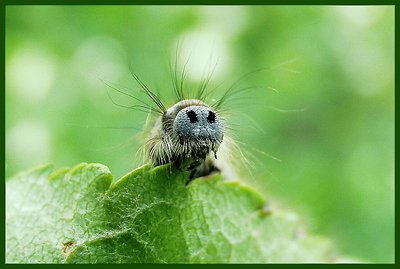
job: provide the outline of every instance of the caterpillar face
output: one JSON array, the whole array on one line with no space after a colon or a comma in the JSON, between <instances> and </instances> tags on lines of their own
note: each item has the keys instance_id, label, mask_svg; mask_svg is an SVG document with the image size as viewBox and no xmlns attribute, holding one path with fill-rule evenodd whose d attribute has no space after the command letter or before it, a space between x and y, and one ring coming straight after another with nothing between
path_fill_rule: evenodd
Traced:
<instances>
[{"instance_id":1,"label":"caterpillar face","mask_svg":"<svg viewBox=\"0 0 400 269\"><path fill-rule=\"evenodd\" d=\"M222 120L219 114L202 101L195 99L181 100L173 106L167 109L159 118L153 128L151 137L148 141L148 146L149 158L154 165L159 165L171 162L179 162L188 159L192 160L192 167L201 166L197 168L204 173L204 171L217 170L213 167L211 159L206 161L211 151L216 159L218 149L223 140L224 134Z\"/></svg>"},{"instance_id":2,"label":"caterpillar face","mask_svg":"<svg viewBox=\"0 0 400 269\"><path fill-rule=\"evenodd\" d=\"M208 147L213 144L212 150L216 152L220 143L222 142L223 136L222 124L216 112L206 106L200 106L189 106L179 111L174 119L173 128L173 133L178 136L181 145L190 141L195 141L199 146Z\"/></svg>"}]
</instances>

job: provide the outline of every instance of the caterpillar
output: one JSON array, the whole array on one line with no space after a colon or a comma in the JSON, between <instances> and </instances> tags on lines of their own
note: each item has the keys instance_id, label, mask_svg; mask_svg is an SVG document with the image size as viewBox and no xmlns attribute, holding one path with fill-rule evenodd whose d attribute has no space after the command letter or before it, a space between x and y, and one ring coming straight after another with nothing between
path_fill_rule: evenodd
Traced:
<instances>
[{"instance_id":1,"label":"caterpillar","mask_svg":"<svg viewBox=\"0 0 400 269\"><path fill-rule=\"evenodd\" d=\"M129 107L134 109L157 114L153 125L149 130L142 147L144 153L145 161L155 166L172 163L178 168L188 170L190 174L190 180L200 177L207 176L215 172L222 172L224 177L228 179L237 176L230 160L234 155L233 151L239 151L239 156L244 157L229 134L230 128L223 108L226 102L240 92L250 88L239 88L239 83L247 74L239 79L224 91L219 98L213 98L213 91L208 86L212 72L198 85L197 90L185 89L184 82L186 72L184 68L179 80L176 67L174 73L170 64L171 75L175 99L173 103L168 106L164 103L159 95L148 87L131 68L131 74L140 87L140 92L145 94L147 101L130 94L116 90L131 97L140 103Z\"/></svg>"},{"instance_id":2,"label":"caterpillar","mask_svg":"<svg viewBox=\"0 0 400 269\"><path fill-rule=\"evenodd\" d=\"M219 169L213 163L210 153L216 160L219 146L223 142L224 132L221 116L205 103L197 99L184 99L169 108L158 118L156 123L147 142L146 147L150 161L155 165L159 165L172 162L179 164L186 160L190 161L191 178L207 175Z\"/></svg>"}]
</instances>

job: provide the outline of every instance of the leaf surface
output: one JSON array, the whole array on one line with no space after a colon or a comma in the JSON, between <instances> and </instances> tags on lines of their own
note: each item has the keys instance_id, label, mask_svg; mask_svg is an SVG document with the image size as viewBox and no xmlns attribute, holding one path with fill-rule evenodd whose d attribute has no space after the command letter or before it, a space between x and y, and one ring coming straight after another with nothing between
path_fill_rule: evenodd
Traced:
<instances>
[{"instance_id":1,"label":"leaf surface","mask_svg":"<svg viewBox=\"0 0 400 269\"><path fill-rule=\"evenodd\" d=\"M218 174L209 177L196 179L187 184L189 175L168 165L151 168L148 164L131 172L112 184L113 178L108 168L100 164L90 164L82 163L71 169L61 169L54 172L51 166L45 166L20 174L6 183L6 262L12 263L204 263L331 262L334 256L330 243L322 238L304 235L296 215L291 213L265 210L265 200L253 189L237 181L226 181Z\"/></svg>"}]
</instances>

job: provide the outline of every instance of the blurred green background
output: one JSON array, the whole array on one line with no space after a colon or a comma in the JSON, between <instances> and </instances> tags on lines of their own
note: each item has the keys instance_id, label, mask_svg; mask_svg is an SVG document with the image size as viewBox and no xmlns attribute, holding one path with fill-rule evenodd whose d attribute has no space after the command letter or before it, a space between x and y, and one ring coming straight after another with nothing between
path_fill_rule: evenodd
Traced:
<instances>
[{"instance_id":1,"label":"blurred green background","mask_svg":"<svg viewBox=\"0 0 400 269\"><path fill-rule=\"evenodd\" d=\"M113 105L108 94L122 104L133 104L126 97L116 95L103 81L122 88L139 89L129 73L129 64L150 87L159 89L161 96L171 91L168 62L179 46L178 67L190 53L188 81L198 82L204 62L218 62L211 83L216 85L223 81L225 88L245 73L266 68L245 78L242 85L259 87L244 94L254 99L230 108L239 112L231 118L241 147L255 162L248 176L250 184L258 187L272 202L273 206L286 208L299 214L311 233L328 236L344 255L370 262L394 262L394 7L378 6L178 6L6 6L6 178L38 164L53 163L56 167L71 166L80 162L99 162L108 166L117 178L142 163L136 153L141 144L139 133L147 114Z\"/></svg>"}]
</instances>

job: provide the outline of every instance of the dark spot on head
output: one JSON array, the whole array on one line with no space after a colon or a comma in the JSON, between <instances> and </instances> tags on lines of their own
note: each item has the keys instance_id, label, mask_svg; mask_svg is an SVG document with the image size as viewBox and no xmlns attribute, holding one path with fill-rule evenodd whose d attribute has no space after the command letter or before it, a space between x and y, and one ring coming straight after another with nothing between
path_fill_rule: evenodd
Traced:
<instances>
[{"instance_id":1,"label":"dark spot on head","mask_svg":"<svg viewBox=\"0 0 400 269\"><path fill-rule=\"evenodd\" d=\"M214 123L215 121L215 117L216 119L215 113L211 111L210 110L207 118L207 121L210 123Z\"/></svg>"},{"instance_id":2,"label":"dark spot on head","mask_svg":"<svg viewBox=\"0 0 400 269\"><path fill-rule=\"evenodd\" d=\"M190 123L194 123L198 121L196 113L192 110L191 110L187 112L187 116L189 117L190 121Z\"/></svg>"}]
</instances>

